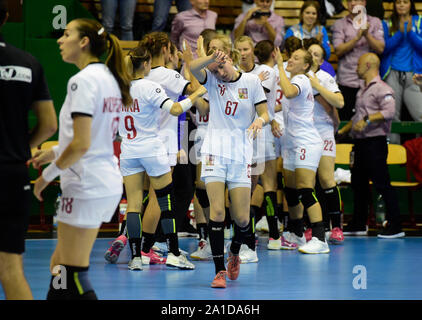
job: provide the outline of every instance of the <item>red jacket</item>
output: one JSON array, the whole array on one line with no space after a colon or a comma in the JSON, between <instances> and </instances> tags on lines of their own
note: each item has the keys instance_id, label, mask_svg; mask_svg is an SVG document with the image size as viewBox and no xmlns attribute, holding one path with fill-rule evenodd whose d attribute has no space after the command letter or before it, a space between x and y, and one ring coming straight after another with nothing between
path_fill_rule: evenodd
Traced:
<instances>
[{"instance_id":1,"label":"red jacket","mask_svg":"<svg viewBox=\"0 0 422 320\"><path fill-rule=\"evenodd\" d=\"M407 152L407 164L413 173L416 179L420 182L422 182L422 138L417 138L410 140L407 141L402 145L406 148Z\"/></svg>"}]
</instances>

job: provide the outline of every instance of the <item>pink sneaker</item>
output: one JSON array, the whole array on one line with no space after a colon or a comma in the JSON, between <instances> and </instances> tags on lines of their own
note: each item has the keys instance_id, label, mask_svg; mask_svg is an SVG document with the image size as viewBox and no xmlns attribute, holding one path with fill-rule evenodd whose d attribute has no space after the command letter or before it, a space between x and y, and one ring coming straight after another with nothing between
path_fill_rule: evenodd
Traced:
<instances>
[{"instance_id":1,"label":"pink sneaker","mask_svg":"<svg viewBox=\"0 0 422 320\"><path fill-rule=\"evenodd\" d=\"M309 228L305 230L304 234L307 242L311 240L312 238L312 230L313 229Z\"/></svg>"},{"instance_id":2,"label":"pink sneaker","mask_svg":"<svg viewBox=\"0 0 422 320\"><path fill-rule=\"evenodd\" d=\"M141 252L143 265L144 264L165 264L167 259L161 256L156 253L151 249L149 253Z\"/></svg>"},{"instance_id":3,"label":"pink sneaker","mask_svg":"<svg viewBox=\"0 0 422 320\"><path fill-rule=\"evenodd\" d=\"M342 229L341 229L337 227L333 229L332 228L331 234L329 240L330 243L335 244L342 244L344 241L344 237Z\"/></svg>"},{"instance_id":4,"label":"pink sneaker","mask_svg":"<svg viewBox=\"0 0 422 320\"><path fill-rule=\"evenodd\" d=\"M281 236L281 249L288 250L294 250L298 248L298 245L296 243L292 243L288 241L283 237L285 236Z\"/></svg>"},{"instance_id":5,"label":"pink sneaker","mask_svg":"<svg viewBox=\"0 0 422 320\"><path fill-rule=\"evenodd\" d=\"M113 241L111 246L106 252L104 257L106 261L110 262L111 263L116 263L120 254L120 253L124 248L127 242L127 240L126 236L122 235L121 235Z\"/></svg>"}]
</instances>

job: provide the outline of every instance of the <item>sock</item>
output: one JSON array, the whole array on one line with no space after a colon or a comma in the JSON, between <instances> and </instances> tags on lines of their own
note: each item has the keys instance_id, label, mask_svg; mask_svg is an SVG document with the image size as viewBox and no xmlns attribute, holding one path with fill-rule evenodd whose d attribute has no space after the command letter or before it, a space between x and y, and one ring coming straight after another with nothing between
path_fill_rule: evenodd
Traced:
<instances>
[{"instance_id":1,"label":"sock","mask_svg":"<svg viewBox=\"0 0 422 320\"><path fill-rule=\"evenodd\" d=\"M290 231L289 227L290 225L289 220L290 222L289 217L289 212L283 211L282 214L283 217L284 231Z\"/></svg>"},{"instance_id":2,"label":"sock","mask_svg":"<svg viewBox=\"0 0 422 320\"><path fill-rule=\"evenodd\" d=\"M298 237L302 237L303 235L303 219L289 219L290 225L289 224L290 232L291 232L295 233Z\"/></svg>"},{"instance_id":3,"label":"sock","mask_svg":"<svg viewBox=\"0 0 422 320\"><path fill-rule=\"evenodd\" d=\"M225 207L225 219L224 224L225 222L225 228L230 228L232 224L231 216L230 215L230 211L229 207Z\"/></svg>"},{"instance_id":4,"label":"sock","mask_svg":"<svg viewBox=\"0 0 422 320\"><path fill-rule=\"evenodd\" d=\"M206 223L200 223L198 224L197 225L197 229L199 236L199 240L207 240L208 236L208 227Z\"/></svg>"},{"instance_id":5,"label":"sock","mask_svg":"<svg viewBox=\"0 0 422 320\"><path fill-rule=\"evenodd\" d=\"M123 220L123 221L120 228L118 235L118 237L126 233L126 221L128 220Z\"/></svg>"},{"instance_id":6,"label":"sock","mask_svg":"<svg viewBox=\"0 0 422 320\"><path fill-rule=\"evenodd\" d=\"M131 250L131 254L132 258L141 256L141 248L142 226L141 217L140 213L134 212L128 212L127 215L127 224L126 222L128 238L129 242L129 246Z\"/></svg>"},{"instance_id":7,"label":"sock","mask_svg":"<svg viewBox=\"0 0 422 320\"><path fill-rule=\"evenodd\" d=\"M241 228L235 222L234 227L234 234L231 245L230 250L234 255L239 254L240 248L243 243L247 244L248 246L251 250L255 250L255 239L253 231L253 227L250 220L248 226Z\"/></svg>"},{"instance_id":8,"label":"sock","mask_svg":"<svg viewBox=\"0 0 422 320\"><path fill-rule=\"evenodd\" d=\"M325 242L325 233L324 224L321 220L321 222L314 223L311 225L312 231L312 237L316 237L317 238L321 241Z\"/></svg>"},{"instance_id":9,"label":"sock","mask_svg":"<svg viewBox=\"0 0 422 320\"><path fill-rule=\"evenodd\" d=\"M142 233L141 244L141 251L148 254L154 244L155 242L155 235L150 233L144 232Z\"/></svg>"},{"instance_id":10,"label":"sock","mask_svg":"<svg viewBox=\"0 0 422 320\"><path fill-rule=\"evenodd\" d=\"M256 218L256 214L258 213L259 209L257 206L250 206L250 223L252 230L252 234L251 236L246 238L245 240L245 244L250 248L253 250L255 250L256 242L256 233L255 235L256 229L255 230L256 222L255 224Z\"/></svg>"},{"instance_id":11,"label":"sock","mask_svg":"<svg viewBox=\"0 0 422 320\"><path fill-rule=\"evenodd\" d=\"M63 265L60 268L60 274L51 277L50 286L47 296L47 300L97 300L97 297L88 277L88 271L89 267L78 267Z\"/></svg>"},{"instance_id":12,"label":"sock","mask_svg":"<svg viewBox=\"0 0 422 320\"><path fill-rule=\"evenodd\" d=\"M210 219L209 221L208 228L209 237L211 248L212 253L215 266L215 272L216 274L220 271L226 270L224 263L224 222L216 222Z\"/></svg>"},{"instance_id":13,"label":"sock","mask_svg":"<svg viewBox=\"0 0 422 320\"><path fill-rule=\"evenodd\" d=\"M335 227L341 228L341 196L339 188L336 185L335 187L323 190L324 197L325 203L326 201L327 210L329 217L330 222L331 220L331 227L333 228L337 228Z\"/></svg>"},{"instance_id":14,"label":"sock","mask_svg":"<svg viewBox=\"0 0 422 320\"><path fill-rule=\"evenodd\" d=\"M278 226L277 221L276 208L277 200L277 196L276 192L266 192L265 194L264 192L264 197L266 212L269 229L269 237L274 239L278 239L280 235L279 234Z\"/></svg>"}]
</instances>

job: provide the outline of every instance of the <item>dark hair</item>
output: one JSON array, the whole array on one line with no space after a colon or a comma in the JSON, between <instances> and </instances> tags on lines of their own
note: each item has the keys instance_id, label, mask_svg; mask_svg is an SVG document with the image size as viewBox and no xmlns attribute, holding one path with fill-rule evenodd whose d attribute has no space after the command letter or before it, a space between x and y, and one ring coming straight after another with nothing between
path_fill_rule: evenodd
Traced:
<instances>
[{"instance_id":1,"label":"dark hair","mask_svg":"<svg viewBox=\"0 0 422 320\"><path fill-rule=\"evenodd\" d=\"M129 51L128 55L130 58L132 65L133 75L135 75L137 70L141 67L143 63L148 61L151 60L151 55L149 51L144 47L140 46L137 46L137 47Z\"/></svg>"},{"instance_id":2,"label":"dark hair","mask_svg":"<svg viewBox=\"0 0 422 320\"><path fill-rule=\"evenodd\" d=\"M255 56L257 57L260 64L263 64L269 61L272 53L273 53L275 47L273 42L269 40L262 40L256 44L254 51Z\"/></svg>"},{"instance_id":3,"label":"dark hair","mask_svg":"<svg viewBox=\"0 0 422 320\"><path fill-rule=\"evenodd\" d=\"M204 29L200 34L203 38L204 51L207 52L209 51L209 44L210 42L217 34L216 30L210 29Z\"/></svg>"},{"instance_id":4,"label":"dark hair","mask_svg":"<svg viewBox=\"0 0 422 320\"><path fill-rule=\"evenodd\" d=\"M315 38L308 38L303 40L303 47L307 50L313 45L318 45L322 48L323 54L324 59L326 59L327 55L327 53L325 49L319 41Z\"/></svg>"},{"instance_id":5,"label":"dark hair","mask_svg":"<svg viewBox=\"0 0 422 320\"><path fill-rule=\"evenodd\" d=\"M321 23L321 8L319 2L315 1L306 1L302 6L300 10L300 23L303 24L303 14L305 10L309 7L313 6L316 9L317 13L317 19L315 25L320 25Z\"/></svg>"},{"instance_id":6,"label":"dark hair","mask_svg":"<svg viewBox=\"0 0 422 320\"><path fill-rule=\"evenodd\" d=\"M160 56L162 47L167 47L170 42L170 40L167 34L163 32L157 31L146 34L139 43L139 46L143 46L148 49L149 52L151 53L152 57L156 57Z\"/></svg>"},{"instance_id":7,"label":"dark hair","mask_svg":"<svg viewBox=\"0 0 422 320\"><path fill-rule=\"evenodd\" d=\"M175 44L172 42L171 41L170 49L170 53L172 56L177 52L177 48Z\"/></svg>"},{"instance_id":8,"label":"dark hair","mask_svg":"<svg viewBox=\"0 0 422 320\"><path fill-rule=\"evenodd\" d=\"M304 51L305 53L304 59L305 63L307 63L309 65L306 71L305 72L305 73L309 72L310 68L311 69L313 62L313 58L310 52L303 48L302 49L298 49Z\"/></svg>"},{"instance_id":9,"label":"dark hair","mask_svg":"<svg viewBox=\"0 0 422 320\"><path fill-rule=\"evenodd\" d=\"M8 4L7 0L0 0L0 28L4 22L8 12Z\"/></svg>"},{"instance_id":10,"label":"dark hair","mask_svg":"<svg viewBox=\"0 0 422 320\"><path fill-rule=\"evenodd\" d=\"M299 49L303 48L302 41L298 38L293 36L288 38L285 41L285 45L284 45L287 56L290 57L293 52Z\"/></svg>"},{"instance_id":11,"label":"dark hair","mask_svg":"<svg viewBox=\"0 0 422 320\"><path fill-rule=\"evenodd\" d=\"M399 17L397 13L396 5L396 1L398 0L395 0L394 3L393 8L393 12L390 18L391 23L392 25L389 31L391 36L392 35L399 30ZM414 0L410 0L410 14L411 16L418 15L418 13L415 7L415 2Z\"/></svg>"},{"instance_id":12,"label":"dark hair","mask_svg":"<svg viewBox=\"0 0 422 320\"><path fill-rule=\"evenodd\" d=\"M132 99L130 95L130 82L131 80L124 64L123 53L118 39L113 35L107 33L99 22L95 20L83 18L73 20L77 23L76 29L77 29L81 38L88 37L90 45L90 53L99 59L108 49L108 54L105 63L117 81L121 92L123 104L128 105L132 103Z\"/></svg>"}]
</instances>

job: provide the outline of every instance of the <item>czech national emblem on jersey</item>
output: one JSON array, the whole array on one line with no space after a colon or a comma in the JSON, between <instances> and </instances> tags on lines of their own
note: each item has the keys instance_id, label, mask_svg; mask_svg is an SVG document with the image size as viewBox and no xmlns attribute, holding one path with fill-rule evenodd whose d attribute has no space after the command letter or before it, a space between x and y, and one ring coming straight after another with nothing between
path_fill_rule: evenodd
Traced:
<instances>
[{"instance_id":1,"label":"czech national emblem on jersey","mask_svg":"<svg viewBox=\"0 0 422 320\"><path fill-rule=\"evenodd\" d=\"M218 86L220 90L220 92L219 92L221 96L223 96L225 92L226 88L225 85L218 84Z\"/></svg>"},{"instance_id":2,"label":"czech national emblem on jersey","mask_svg":"<svg viewBox=\"0 0 422 320\"><path fill-rule=\"evenodd\" d=\"M239 98L242 99L248 99L248 89L246 88L239 88L238 90Z\"/></svg>"},{"instance_id":3,"label":"czech national emblem on jersey","mask_svg":"<svg viewBox=\"0 0 422 320\"><path fill-rule=\"evenodd\" d=\"M212 155L207 155L206 158L206 166L214 166L214 156Z\"/></svg>"}]
</instances>

